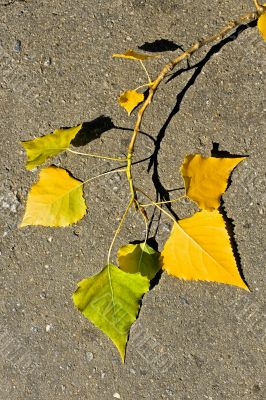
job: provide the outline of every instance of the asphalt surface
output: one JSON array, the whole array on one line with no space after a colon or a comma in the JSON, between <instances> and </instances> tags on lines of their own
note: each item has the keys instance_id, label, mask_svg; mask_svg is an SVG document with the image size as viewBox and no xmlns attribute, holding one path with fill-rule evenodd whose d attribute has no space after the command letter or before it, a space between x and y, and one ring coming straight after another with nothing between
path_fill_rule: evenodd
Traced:
<instances>
[{"instance_id":1,"label":"asphalt surface","mask_svg":"<svg viewBox=\"0 0 266 400\"><path fill-rule=\"evenodd\" d=\"M25 157L19 142L50 132L55 128L73 126L86 121L91 134L83 150L118 157L125 153L134 122L117 103L119 92L145 84L145 75L137 63L110 58L111 54L145 45L145 49L167 49L160 58L146 62L153 77L179 46L185 48L200 37L214 32L227 21L252 9L253 1L182 1L136 0L16 1L0 0L0 129L1 133L0 182L0 221L1 299L0 352L1 400L117 399L218 400L261 400L266 398L265 379L265 171L265 88L266 48L254 26L242 31L220 45L199 51L190 61L191 68L162 85L144 119L142 130L156 139L157 149L155 163L148 174L148 161L135 165L134 172L137 184L155 197L153 177L158 190L172 190L182 186L178 170L185 155L198 152L209 156L213 148L239 155L250 155L233 173L231 184L224 197L224 208L234 223L234 231L244 275L252 293L224 285L181 281L163 274L159 284L145 296L139 318L133 327L128 345L125 365L121 364L118 353L112 343L73 307L71 296L79 280L100 271L104 267L112 236L128 198L128 187L124 176L115 174L93 181L85 190L89 208L88 215L77 225L64 229L32 227L17 229L23 214L27 192L38 173L24 170ZM55 164L69 168L76 177L83 179L111 169L118 164L105 161L61 155L54 160ZM119 245L145 238L142 218L132 211L115 246L113 258ZM136 147L136 160L148 157L154 152L154 140L140 134ZM163 216L156 237L160 250L169 233L171 223ZM172 207L179 217L190 216L194 208L185 203ZM156 232L157 214L151 231ZM173 199L178 191L169 193Z\"/></svg>"}]
</instances>

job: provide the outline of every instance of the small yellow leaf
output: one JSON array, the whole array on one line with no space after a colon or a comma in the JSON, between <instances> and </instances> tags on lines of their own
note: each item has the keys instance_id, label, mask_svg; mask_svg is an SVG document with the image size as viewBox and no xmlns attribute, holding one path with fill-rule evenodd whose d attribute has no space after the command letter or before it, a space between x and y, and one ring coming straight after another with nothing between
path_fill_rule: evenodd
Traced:
<instances>
[{"instance_id":1,"label":"small yellow leaf","mask_svg":"<svg viewBox=\"0 0 266 400\"><path fill-rule=\"evenodd\" d=\"M187 218L175 223L169 238L167 241L161 254L161 262L162 268L170 274L182 279L189 280L213 281L233 285L249 290L247 286L242 279L238 270L232 249L229 237L223 217L217 210L210 212L204 210L195 214L194 216Z\"/></svg>"},{"instance_id":2,"label":"small yellow leaf","mask_svg":"<svg viewBox=\"0 0 266 400\"><path fill-rule=\"evenodd\" d=\"M227 187L227 183L231 173L233 170L245 157L235 158L226 158L204 157L199 154L189 155L185 158L181 168L181 172L183 177L187 196L192 200L197 203L199 207L210 211L219 208L220 204L220 199Z\"/></svg>"},{"instance_id":3,"label":"small yellow leaf","mask_svg":"<svg viewBox=\"0 0 266 400\"><path fill-rule=\"evenodd\" d=\"M147 59L150 58L154 58L159 56L157 55L148 55L141 53L136 52L130 49L125 52L126 53L118 54L113 54L112 57L124 58L129 59L142 61Z\"/></svg>"},{"instance_id":4,"label":"small yellow leaf","mask_svg":"<svg viewBox=\"0 0 266 400\"><path fill-rule=\"evenodd\" d=\"M53 167L41 169L39 177L39 181L33 185L28 195L26 210L20 227L31 225L38 225L54 227L63 227L77 222L86 214L86 205L83 196L83 185L81 181L71 177L67 171L61 168Z\"/></svg>"},{"instance_id":5,"label":"small yellow leaf","mask_svg":"<svg viewBox=\"0 0 266 400\"><path fill-rule=\"evenodd\" d=\"M142 93L138 93L138 92L134 90L130 90L123 93L119 98L119 105L126 109L126 110L128 113L129 116L133 110L144 100L144 94Z\"/></svg>"},{"instance_id":6,"label":"small yellow leaf","mask_svg":"<svg viewBox=\"0 0 266 400\"><path fill-rule=\"evenodd\" d=\"M266 12L265 12L259 17L258 21L258 25L257 23L259 31L265 41L266 41Z\"/></svg>"},{"instance_id":7,"label":"small yellow leaf","mask_svg":"<svg viewBox=\"0 0 266 400\"><path fill-rule=\"evenodd\" d=\"M69 147L70 143L75 137L82 127L82 124L72 128L64 129L57 129L51 133L35 139L28 141L20 142L25 149L27 154L27 158L26 169L30 170L42 164L49 158L56 155L65 150Z\"/></svg>"}]
</instances>

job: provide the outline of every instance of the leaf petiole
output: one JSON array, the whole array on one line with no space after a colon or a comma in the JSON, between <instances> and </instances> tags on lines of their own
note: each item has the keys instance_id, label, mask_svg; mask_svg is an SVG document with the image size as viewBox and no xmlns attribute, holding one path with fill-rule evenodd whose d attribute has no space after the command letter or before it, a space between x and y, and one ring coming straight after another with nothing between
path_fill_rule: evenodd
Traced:
<instances>
[{"instance_id":1,"label":"leaf petiole","mask_svg":"<svg viewBox=\"0 0 266 400\"><path fill-rule=\"evenodd\" d=\"M188 197L185 195L183 195L175 199L167 201L158 202L154 202L146 204L141 204L142 207L154 206L155 205L169 204L177 202L183 200L181 199Z\"/></svg>"},{"instance_id":2,"label":"leaf petiole","mask_svg":"<svg viewBox=\"0 0 266 400\"><path fill-rule=\"evenodd\" d=\"M80 155L91 157L103 159L108 160L121 162L125 162L128 160L125 158L114 158L112 157L99 155L91 153L84 153L75 151L71 149L67 148L66 150L70 152L71 153L75 154Z\"/></svg>"},{"instance_id":3,"label":"leaf petiole","mask_svg":"<svg viewBox=\"0 0 266 400\"><path fill-rule=\"evenodd\" d=\"M149 74L147 69L142 60L139 60L142 66L142 67L144 70L148 78L149 82L150 85L152 83L152 81Z\"/></svg>"},{"instance_id":4,"label":"leaf petiole","mask_svg":"<svg viewBox=\"0 0 266 400\"><path fill-rule=\"evenodd\" d=\"M115 241L121 230L123 224L131 206L134 203L135 199L132 195L130 199L130 200L121 218L118 226L116 230L110 246L108 253L107 259L107 263L108 265L110 264L110 260L111 254Z\"/></svg>"},{"instance_id":5,"label":"leaf petiole","mask_svg":"<svg viewBox=\"0 0 266 400\"><path fill-rule=\"evenodd\" d=\"M140 189L135 187L135 191L138 192L139 192L149 199L151 201L152 205L153 205L159 209L166 215L173 221L176 222L175 218L169 213L166 211L155 202L153 202L152 198L150 196Z\"/></svg>"},{"instance_id":6,"label":"leaf petiole","mask_svg":"<svg viewBox=\"0 0 266 400\"><path fill-rule=\"evenodd\" d=\"M264 6L261 4L256 0L254 0L255 6L258 12L261 14L264 12Z\"/></svg>"}]
</instances>

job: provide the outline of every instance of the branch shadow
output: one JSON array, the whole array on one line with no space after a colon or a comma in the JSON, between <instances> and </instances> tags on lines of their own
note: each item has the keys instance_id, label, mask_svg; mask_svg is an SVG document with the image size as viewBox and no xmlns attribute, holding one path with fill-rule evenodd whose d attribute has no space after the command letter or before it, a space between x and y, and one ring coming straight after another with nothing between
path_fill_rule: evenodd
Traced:
<instances>
[{"instance_id":1,"label":"branch shadow","mask_svg":"<svg viewBox=\"0 0 266 400\"><path fill-rule=\"evenodd\" d=\"M176 102L174 106L160 130L155 140L155 148L153 153L151 156L147 171L150 172L152 169L152 180L156 190L156 201L170 201L169 191L163 185L160 179L159 170L159 162L158 158L162 142L165 137L167 128L175 115L180 111L180 107L184 98L188 91L195 83L205 66L212 58L216 54L221 51L222 48L229 43L237 39L240 33L249 28L247 27L254 26L250 24L248 25L240 26L233 34L222 40L218 43L212 46L203 59L196 64L195 65L180 69L170 76L166 84L179 76L184 72L194 70L194 72L183 89L176 95ZM170 203L165 206L177 221L179 218L172 208ZM149 230L150 230L154 216L155 210L150 221ZM156 228L157 233L158 228ZM160 215L159 220L160 222Z\"/></svg>"}]
</instances>

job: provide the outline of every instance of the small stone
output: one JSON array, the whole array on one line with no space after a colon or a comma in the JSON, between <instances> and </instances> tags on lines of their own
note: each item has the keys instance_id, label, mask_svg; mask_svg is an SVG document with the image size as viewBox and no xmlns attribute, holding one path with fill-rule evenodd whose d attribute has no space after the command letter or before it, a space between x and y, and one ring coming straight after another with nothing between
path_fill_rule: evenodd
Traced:
<instances>
[{"instance_id":1,"label":"small stone","mask_svg":"<svg viewBox=\"0 0 266 400\"><path fill-rule=\"evenodd\" d=\"M46 240L50 243L51 243L53 239L51 236Z\"/></svg>"},{"instance_id":2,"label":"small stone","mask_svg":"<svg viewBox=\"0 0 266 400\"><path fill-rule=\"evenodd\" d=\"M118 399L122 398L121 397L119 393L114 393L113 397Z\"/></svg>"},{"instance_id":3,"label":"small stone","mask_svg":"<svg viewBox=\"0 0 266 400\"><path fill-rule=\"evenodd\" d=\"M45 292L44 291L40 294L40 298L45 299L46 299L47 296Z\"/></svg>"},{"instance_id":4,"label":"small stone","mask_svg":"<svg viewBox=\"0 0 266 400\"><path fill-rule=\"evenodd\" d=\"M95 355L91 352L86 352L86 359L89 363L90 362L93 360L94 356Z\"/></svg>"},{"instance_id":5,"label":"small stone","mask_svg":"<svg viewBox=\"0 0 266 400\"><path fill-rule=\"evenodd\" d=\"M261 390L261 388L259 384L255 384L252 389L253 393L259 393Z\"/></svg>"},{"instance_id":6,"label":"small stone","mask_svg":"<svg viewBox=\"0 0 266 400\"><path fill-rule=\"evenodd\" d=\"M21 51L22 45L21 40L17 39L14 46L14 51L18 53Z\"/></svg>"},{"instance_id":7,"label":"small stone","mask_svg":"<svg viewBox=\"0 0 266 400\"><path fill-rule=\"evenodd\" d=\"M52 60L51 57L47 57L44 61L44 63L43 61L44 66L50 66L52 64Z\"/></svg>"},{"instance_id":8,"label":"small stone","mask_svg":"<svg viewBox=\"0 0 266 400\"><path fill-rule=\"evenodd\" d=\"M130 368L130 373L135 375L136 373L136 371L132 368Z\"/></svg>"},{"instance_id":9,"label":"small stone","mask_svg":"<svg viewBox=\"0 0 266 400\"><path fill-rule=\"evenodd\" d=\"M31 329L31 330L33 333L37 333L38 332L38 328L36 326L32 326Z\"/></svg>"},{"instance_id":10,"label":"small stone","mask_svg":"<svg viewBox=\"0 0 266 400\"><path fill-rule=\"evenodd\" d=\"M47 323L45 330L47 331L45 332L50 332L52 327L52 325L48 324Z\"/></svg>"},{"instance_id":11,"label":"small stone","mask_svg":"<svg viewBox=\"0 0 266 400\"><path fill-rule=\"evenodd\" d=\"M170 389L166 389L166 394L170 395L168 396L173 396L174 394L174 392Z\"/></svg>"},{"instance_id":12,"label":"small stone","mask_svg":"<svg viewBox=\"0 0 266 400\"><path fill-rule=\"evenodd\" d=\"M184 305L189 305L189 302L185 297L179 296L180 300L180 302Z\"/></svg>"},{"instance_id":13,"label":"small stone","mask_svg":"<svg viewBox=\"0 0 266 400\"><path fill-rule=\"evenodd\" d=\"M80 227L76 228L75 229L73 232L75 236L79 237L81 235L82 231Z\"/></svg>"}]
</instances>

